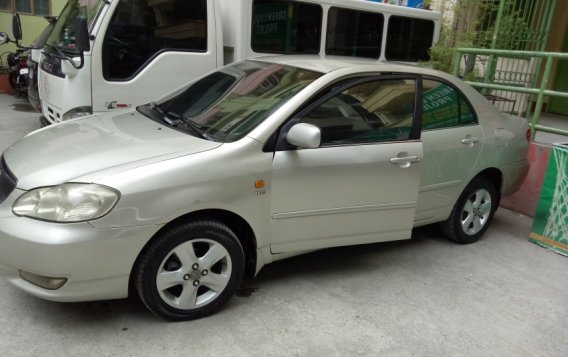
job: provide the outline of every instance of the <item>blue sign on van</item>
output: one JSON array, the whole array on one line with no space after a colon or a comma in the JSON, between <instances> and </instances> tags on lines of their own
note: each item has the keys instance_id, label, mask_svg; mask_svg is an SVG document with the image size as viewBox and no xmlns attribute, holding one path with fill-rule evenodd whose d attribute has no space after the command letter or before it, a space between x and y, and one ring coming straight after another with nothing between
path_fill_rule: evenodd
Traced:
<instances>
[{"instance_id":1,"label":"blue sign on van","mask_svg":"<svg viewBox=\"0 0 568 357\"><path fill-rule=\"evenodd\" d=\"M368 0L371 1L385 3L409 7L423 9L424 7L424 0Z\"/></svg>"}]
</instances>

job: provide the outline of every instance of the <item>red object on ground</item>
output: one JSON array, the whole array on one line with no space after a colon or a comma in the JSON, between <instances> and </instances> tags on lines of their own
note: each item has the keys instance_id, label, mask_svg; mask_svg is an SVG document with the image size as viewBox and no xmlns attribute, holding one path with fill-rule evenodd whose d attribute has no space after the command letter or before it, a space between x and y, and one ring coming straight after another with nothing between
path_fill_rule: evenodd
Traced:
<instances>
[{"instance_id":1,"label":"red object on ground","mask_svg":"<svg viewBox=\"0 0 568 357\"><path fill-rule=\"evenodd\" d=\"M521 187L517 192L502 199L501 206L516 212L529 216L534 217L538 203L552 147L548 145L540 144L534 142L530 144L528 154L528 160L530 164L530 168L527 176Z\"/></svg>"}]
</instances>

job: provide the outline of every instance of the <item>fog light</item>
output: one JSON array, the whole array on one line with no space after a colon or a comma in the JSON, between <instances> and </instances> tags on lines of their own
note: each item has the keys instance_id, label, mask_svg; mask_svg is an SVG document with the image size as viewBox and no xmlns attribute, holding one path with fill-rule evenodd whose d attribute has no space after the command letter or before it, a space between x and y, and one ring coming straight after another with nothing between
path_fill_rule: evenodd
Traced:
<instances>
[{"instance_id":1,"label":"fog light","mask_svg":"<svg viewBox=\"0 0 568 357\"><path fill-rule=\"evenodd\" d=\"M67 282L67 278L59 278L47 277L19 270L19 274L22 279L30 283L48 290L56 290L60 288Z\"/></svg>"}]
</instances>

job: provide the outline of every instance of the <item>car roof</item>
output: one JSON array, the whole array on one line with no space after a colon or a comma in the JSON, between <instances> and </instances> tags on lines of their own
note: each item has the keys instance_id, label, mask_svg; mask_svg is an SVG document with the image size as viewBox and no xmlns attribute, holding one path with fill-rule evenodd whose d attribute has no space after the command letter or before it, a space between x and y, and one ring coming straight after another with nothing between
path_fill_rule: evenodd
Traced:
<instances>
[{"instance_id":1,"label":"car roof","mask_svg":"<svg viewBox=\"0 0 568 357\"><path fill-rule=\"evenodd\" d=\"M267 55L253 58L253 59L268 62L292 66L324 73L329 73L336 70L347 68L351 68L354 73L361 72L390 72L430 74L439 76L441 72L410 64L381 61L380 62L375 59L335 56L303 55Z\"/></svg>"},{"instance_id":2,"label":"car roof","mask_svg":"<svg viewBox=\"0 0 568 357\"><path fill-rule=\"evenodd\" d=\"M460 89L462 93L466 95L471 103L477 108L484 108L484 110L492 112L493 115L502 115L496 107L488 104L487 100L476 90L467 84L462 80L450 74L440 71L411 64L383 61L371 59L336 56L302 55L267 55L256 57L250 59L302 68L327 74L338 70L343 75L371 73L404 73L424 75L445 80Z\"/></svg>"}]
</instances>

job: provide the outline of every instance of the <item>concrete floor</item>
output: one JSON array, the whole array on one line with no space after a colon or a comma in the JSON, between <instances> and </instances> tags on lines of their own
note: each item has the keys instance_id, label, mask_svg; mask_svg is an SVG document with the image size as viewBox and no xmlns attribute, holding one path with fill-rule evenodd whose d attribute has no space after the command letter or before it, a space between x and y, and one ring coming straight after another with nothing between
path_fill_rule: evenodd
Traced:
<instances>
[{"instance_id":1,"label":"concrete floor","mask_svg":"<svg viewBox=\"0 0 568 357\"><path fill-rule=\"evenodd\" d=\"M39 113L28 103L26 99L18 98L12 95L0 93L0 153L4 151L11 144L28 133L39 128L40 128L39 119Z\"/></svg>"},{"instance_id":2,"label":"concrete floor","mask_svg":"<svg viewBox=\"0 0 568 357\"><path fill-rule=\"evenodd\" d=\"M0 279L0 356L176 356L426 356L566 356L568 346L568 259L527 242L532 220L501 208L489 230L481 241L473 245L461 246L445 240L434 226L417 229L409 241L324 250L269 265L218 313L210 317L192 322L167 323L149 313L137 299L69 304L47 302L28 295ZM25 103L0 93L0 151L28 131L38 127L37 114L18 111L26 108Z\"/></svg>"}]
</instances>

